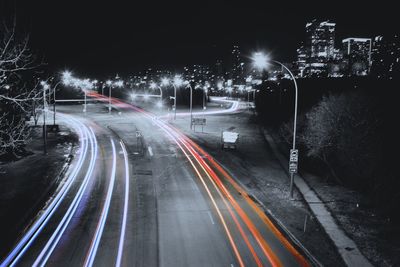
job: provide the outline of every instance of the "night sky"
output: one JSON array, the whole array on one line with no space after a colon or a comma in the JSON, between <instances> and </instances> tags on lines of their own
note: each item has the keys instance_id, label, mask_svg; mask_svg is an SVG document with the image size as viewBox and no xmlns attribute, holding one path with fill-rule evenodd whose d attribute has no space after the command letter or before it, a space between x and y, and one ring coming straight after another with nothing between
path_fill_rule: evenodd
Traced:
<instances>
[{"instance_id":1,"label":"night sky","mask_svg":"<svg viewBox=\"0 0 400 267\"><path fill-rule=\"evenodd\" d=\"M374 6L364 1L355 2L313 1L295 1L296 5L288 1L204 1L119 1L115 0L104 3L99 1L38 1L16 1L0 0L0 15L3 20L7 20L16 15L19 30L30 33L30 47L47 62L50 69L54 71L67 68L87 75L106 76L117 72L123 75L142 70L148 67L165 67L175 71L188 64L213 64L217 58L223 58L228 55L234 44L240 45L243 56L250 56L252 51L260 49L272 53L274 58L284 61L295 60L295 51L303 37L305 24L313 18L328 19L336 22L337 41L346 37L372 37L378 34L399 33L395 23L397 17L396 8L381 1L374 1Z\"/></svg>"}]
</instances>

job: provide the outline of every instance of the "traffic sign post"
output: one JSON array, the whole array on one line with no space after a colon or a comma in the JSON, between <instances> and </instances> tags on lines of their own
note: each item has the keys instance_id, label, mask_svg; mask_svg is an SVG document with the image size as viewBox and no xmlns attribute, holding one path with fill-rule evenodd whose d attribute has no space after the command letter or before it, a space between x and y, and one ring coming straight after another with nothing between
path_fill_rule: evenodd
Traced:
<instances>
[{"instance_id":1,"label":"traffic sign post","mask_svg":"<svg viewBox=\"0 0 400 267\"><path fill-rule=\"evenodd\" d=\"M195 126L198 125L202 126L202 131L203 133L203 128L206 124L206 118L192 118L191 126L192 124L194 127L194 131L196 131L196 130Z\"/></svg>"},{"instance_id":2,"label":"traffic sign post","mask_svg":"<svg viewBox=\"0 0 400 267\"><path fill-rule=\"evenodd\" d=\"M294 174L297 173L298 167L298 149L292 149L290 150L289 167L289 172L291 177L290 182L290 197L293 198L293 194L294 178Z\"/></svg>"}]
</instances>

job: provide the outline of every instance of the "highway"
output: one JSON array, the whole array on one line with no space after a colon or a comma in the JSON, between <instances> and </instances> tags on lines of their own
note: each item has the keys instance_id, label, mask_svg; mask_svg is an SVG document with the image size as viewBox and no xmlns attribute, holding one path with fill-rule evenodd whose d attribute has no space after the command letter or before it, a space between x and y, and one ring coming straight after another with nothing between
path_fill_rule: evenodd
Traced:
<instances>
[{"instance_id":1,"label":"highway","mask_svg":"<svg viewBox=\"0 0 400 267\"><path fill-rule=\"evenodd\" d=\"M112 99L113 111L109 115L106 105L109 99L92 92L91 96L100 102L88 105L86 114L82 114L82 106L72 105L57 107L58 120L69 124L79 135L80 149L57 192L29 227L1 266L293 266L309 266L311 265L274 225L261 208L231 176L204 150L165 120L139 108L116 99ZM238 112L239 105L232 103L232 107L223 112Z\"/></svg>"}]
</instances>

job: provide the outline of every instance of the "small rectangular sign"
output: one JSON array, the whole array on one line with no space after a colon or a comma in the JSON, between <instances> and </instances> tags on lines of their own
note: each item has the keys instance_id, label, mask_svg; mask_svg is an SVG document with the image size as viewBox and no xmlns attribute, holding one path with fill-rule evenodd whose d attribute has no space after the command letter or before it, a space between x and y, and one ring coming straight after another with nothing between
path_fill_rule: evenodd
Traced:
<instances>
[{"instance_id":1,"label":"small rectangular sign","mask_svg":"<svg viewBox=\"0 0 400 267\"><path fill-rule=\"evenodd\" d=\"M298 162L298 149L291 149L290 152L290 162Z\"/></svg>"},{"instance_id":2,"label":"small rectangular sign","mask_svg":"<svg viewBox=\"0 0 400 267\"><path fill-rule=\"evenodd\" d=\"M293 162L290 162L289 165L289 172L292 173L297 173L297 169L298 167L297 163Z\"/></svg>"},{"instance_id":3,"label":"small rectangular sign","mask_svg":"<svg viewBox=\"0 0 400 267\"><path fill-rule=\"evenodd\" d=\"M193 118L192 120L192 124L195 125L206 125L206 118Z\"/></svg>"}]
</instances>

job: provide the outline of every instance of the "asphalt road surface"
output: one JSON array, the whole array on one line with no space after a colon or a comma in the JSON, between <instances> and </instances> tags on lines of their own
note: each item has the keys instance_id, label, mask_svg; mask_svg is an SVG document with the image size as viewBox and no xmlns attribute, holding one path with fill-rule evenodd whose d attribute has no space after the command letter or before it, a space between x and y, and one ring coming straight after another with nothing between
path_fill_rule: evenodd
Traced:
<instances>
[{"instance_id":1,"label":"asphalt road surface","mask_svg":"<svg viewBox=\"0 0 400 267\"><path fill-rule=\"evenodd\" d=\"M57 120L73 126L80 136L80 149L55 195L27 229L1 266L196 266L310 266L309 262L289 242L239 184L209 155L181 132L170 125L167 120L113 98L113 109L110 115L101 95L91 94L101 102L88 105L86 114L83 114L81 105L58 106ZM233 107L226 112L238 111L239 105L232 103Z\"/></svg>"}]
</instances>

